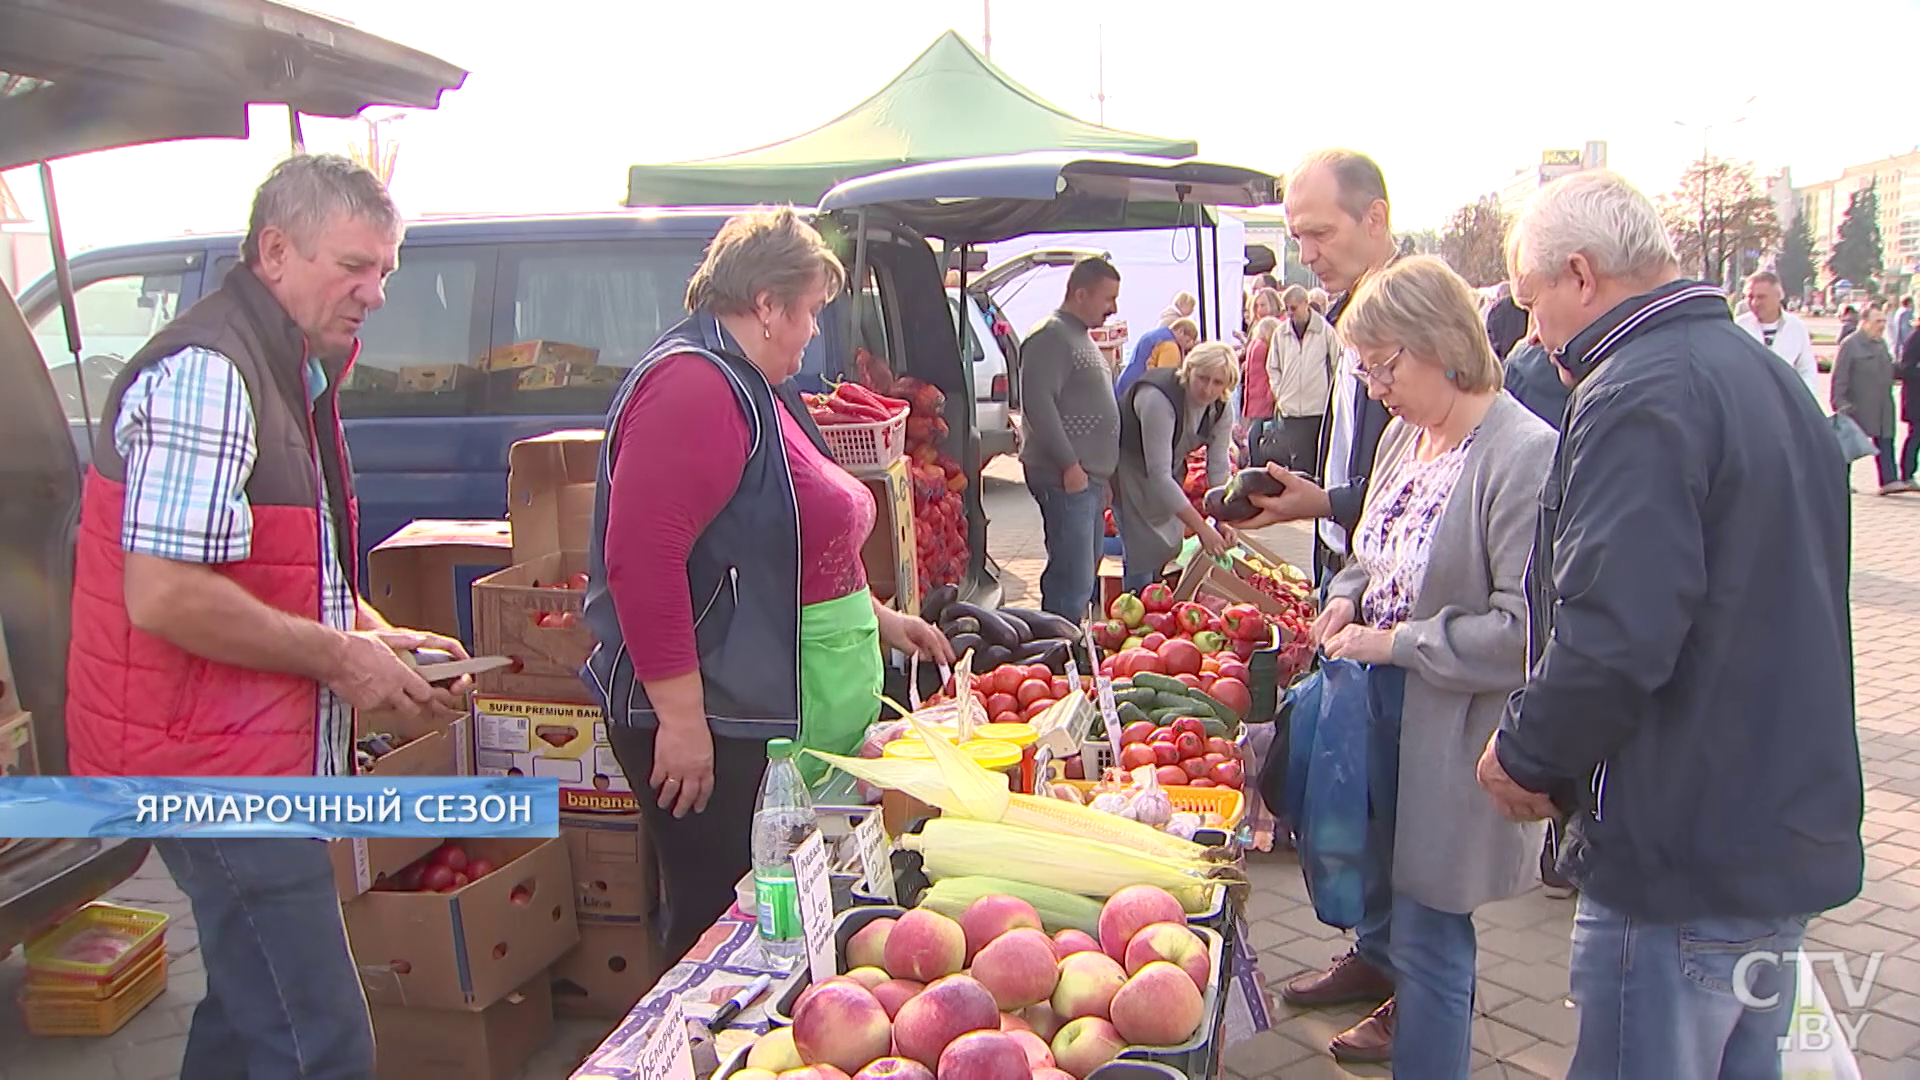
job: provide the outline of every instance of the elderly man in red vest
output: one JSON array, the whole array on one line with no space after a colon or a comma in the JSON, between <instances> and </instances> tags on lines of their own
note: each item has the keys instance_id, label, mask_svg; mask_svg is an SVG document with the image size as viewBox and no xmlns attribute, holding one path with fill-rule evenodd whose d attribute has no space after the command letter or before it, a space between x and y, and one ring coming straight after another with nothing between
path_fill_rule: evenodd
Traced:
<instances>
[{"instance_id":1,"label":"elderly man in red vest","mask_svg":"<svg viewBox=\"0 0 1920 1080\"><path fill-rule=\"evenodd\" d=\"M73 774L100 776L349 776L354 709L420 710L433 702L454 705L465 686L436 691L401 660L397 650L430 646L465 655L456 641L391 627L356 591L357 510L336 396L365 318L384 303L384 280L396 267L403 225L389 196L374 175L342 157L301 155L279 164L258 190L239 264L215 290L171 323L129 361L110 391L84 490L76 562L66 718ZM348 947L324 843L305 839L163 840L155 846L194 908L208 991L195 1013L181 1074L196 1080L371 1077L372 1034L365 1000Z\"/></svg>"}]
</instances>

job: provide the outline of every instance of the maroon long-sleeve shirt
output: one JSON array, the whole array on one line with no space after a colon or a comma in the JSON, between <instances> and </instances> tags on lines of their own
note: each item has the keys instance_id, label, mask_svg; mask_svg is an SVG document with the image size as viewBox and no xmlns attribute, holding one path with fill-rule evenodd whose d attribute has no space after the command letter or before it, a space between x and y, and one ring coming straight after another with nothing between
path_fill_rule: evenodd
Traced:
<instances>
[{"instance_id":1,"label":"maroon long-sleeve shirt","mask_svg":"<svg viewBox=\"0 0 1920 1080\"><path fill-rule=\"evenodd\" d=\"M736 493L750 447L750 428L726 376L711 362L695 354L679 354L660 361L627 402L616 430L605 553L609 587L636 678L643 682L683 675L698 668L693 609L686 570L687 557L698 537ZM786 409L776 407L799 510L803 606L845 596L867 586L860 552L875 522L874 498L866 486L821 454Z\"/></svg>"}]
</instances>

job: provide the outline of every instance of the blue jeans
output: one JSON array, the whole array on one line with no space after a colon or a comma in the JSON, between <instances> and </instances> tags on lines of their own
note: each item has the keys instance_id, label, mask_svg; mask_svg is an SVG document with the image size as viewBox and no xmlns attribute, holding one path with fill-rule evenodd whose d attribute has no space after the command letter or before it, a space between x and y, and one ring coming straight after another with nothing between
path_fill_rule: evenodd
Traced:
<instances>
[{"instance_id":1,"label":"blue jeans","mask_svg":"<svg viewBox=\"0 0 1920 1080\"><path fill-rule=\"evenodd\" d=\"M1105 482L1093 479L1083 491L1071 494L1058 484L1040 483L1029 477L1027 485L1041 512L1047 563L1040 577L1041 609L1079 623L1087 617L1089 607L1098 601L1098 569L1104 538Z\"/></svg>"},{"instance_id":2,"label":"blue jeans","mask_svg":"<svg viewBox=\"0 0 1920 1080\"><path fill-rule=\"evenodd\" d=\"M1571 996L1579 1011L1580 1029L1568 1080L1620 1080L1658 1076L1668 1080L1777 1080L1781 1074L1779 1042L1789 1029L1796 984L1792 954L1802 946L1807 918L1714 917L1676 925L1644 922L1609 909L1582 893L1577 908L1570 967ZM1783 955L1781 963L1751 961L1740 971L1741 957L1756 951ZM1778 1001L1770 1009L1748 1008L1740 999L1764 1000L1777 993ZM1741 976L1749 995L1736 996L1735 975Z\"/></svg>"},{"instance_id":3,"label":"blue jeans","mask_svg":"<svg viewBox=\"0 0 1920 1080\"><path fill-rule=\"evenodd\" d=\"M1368 778L1369 813L1363 893L1363 915L1355 929L1357 953L1380 971L1392 975L1397 969L1390 952L1396 902L1392 882L1401 720L1406 671L1389 665L1370 666L1368 688L1371 717L1368 745Z\"/></svg>"},{"instance_id":4,"label":"blue jeans","mask_svg":"<svg viewBox=\"0 0 1920 1080\"><path fill-rule=\"evenodd\" d=\"M325 842L308 839L201 839L155 841L155 846L179 886L191 902L206 970L207 992L194 1014L180 1075L199 1080L364 1080L374 1075L373 1037L366 999L350 952Z\"/></svg>"},{"instance_id":5,"label":"blue jeans","mask_svg":"<svg viewBox=\"0 0 1920 1080\"><path fill-rule=\"evenodd\" d=\"M1392 897L1391 948L1397 1018L1394 1040L1394 1077L1399 1080L1466 1080L1471 1070L1471 1038L1476 972L1477 939L1471 914L1455 914L1430 908L1402 893Z\"/></svg>"}]
</instances>

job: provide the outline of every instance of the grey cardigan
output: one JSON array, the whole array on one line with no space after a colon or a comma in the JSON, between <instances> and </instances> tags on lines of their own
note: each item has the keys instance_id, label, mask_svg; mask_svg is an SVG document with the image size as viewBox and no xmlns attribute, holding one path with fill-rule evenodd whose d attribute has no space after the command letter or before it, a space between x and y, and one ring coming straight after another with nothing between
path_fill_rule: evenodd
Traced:
<instances>
[{"instance_id":1,"label":"grey cardigan","mask_svg":"<svg viewBox=\"0 0 1920 1080\"><path fill-rule=\"evenodd\" d=\"M1428 566L1410 619L1397 627L1392 662L1406 671L1392 888L1431 908L1458 914L1527 891L1535 884L1544 825L1517 825L1505 819L1476 782L1475 767L1512 694L1526 679L1528 622L1524 581L1532 546L1540 495L1557 443L1553 429L1503 390L1487 413L1432 538ZM1375 475L1384 478L1413 453L1421 430L1396 417L1381 436ZM1357 562L1333 579L1328 596L1345 596L1358 607L1369 580ZM1390 489L1383 481L1371 486L1372 495ZM1370 497L1362 518L1375 511Z\"/></svg>"}]
</instances>

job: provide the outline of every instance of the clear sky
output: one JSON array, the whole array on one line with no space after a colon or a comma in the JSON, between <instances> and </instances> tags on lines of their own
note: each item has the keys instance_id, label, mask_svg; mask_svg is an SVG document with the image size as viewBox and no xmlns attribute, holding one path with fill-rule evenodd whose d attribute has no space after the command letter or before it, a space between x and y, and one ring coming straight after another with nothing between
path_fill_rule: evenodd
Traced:
<instances>
[{"instance_id":1,"label":"clear sky","mask_svg":"<svg viewBox=\"0 0 1920 1080\"><path fill-rule=\"evenodd\" d=\"M1714 153L1751 159L1766 171L1790 165L1799 184L1836 175L1842 166L1913 149L1920 127L1907 99L1920 32L1920 0L1844 0L1825 6L1776 0L1617 0L1604 6L1545 0L1402 0L1316 5L1186 2L991 0L992 59L1031 89L1081 117L1097 119L1099 27L1104 23L1107 124L1157 135L1197 139L1203 158L1281 171L1311 148L1338 143L1374 154L1386 171L1398 228L1438 227L1453 208L1495 188L1545 150L1607 140L1612 166L1653 192L1665 190L1701 146L1698 124L1747 117L1711 133ZM407 214L616 207L630 163L709 156L774 141L825 122L873 92L948 27L981 44L980 0L837 0L796 5L753 0L670 5L592 0L308 0L304 5L452 61L473 73L437 112L417 112L387 130L402 143L394 191ZM288 146L284 113L258 109L252 140L125 149L55 163L70 246L77 248L242 226L251 188ZM342 149L365 131L357 122L307 122L310 149ZM31 169L5 174L24 207L37 216L41 197Z\"/></svg>"}]
</instances>

